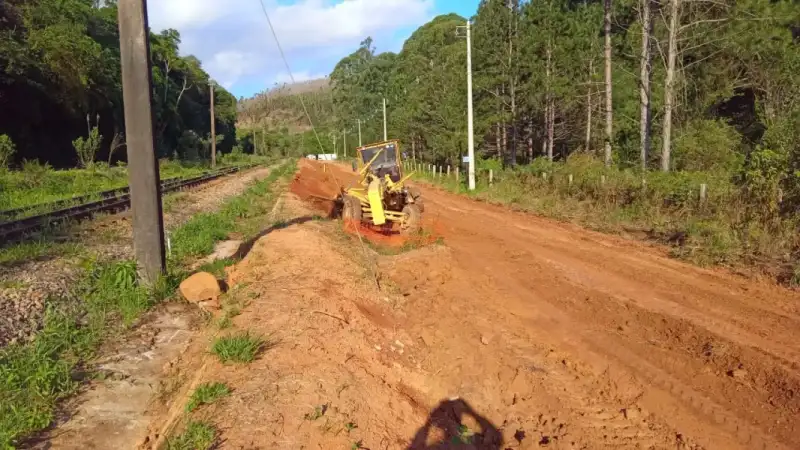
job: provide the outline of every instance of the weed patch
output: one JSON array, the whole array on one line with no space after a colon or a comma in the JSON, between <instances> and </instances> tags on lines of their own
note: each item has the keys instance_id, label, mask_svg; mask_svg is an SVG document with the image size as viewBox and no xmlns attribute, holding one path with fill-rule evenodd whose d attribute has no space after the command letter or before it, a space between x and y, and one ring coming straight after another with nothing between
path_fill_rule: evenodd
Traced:
<instances>
[{"instance_id":1,"label":"weed patch","mask_svg":"<svg viewBox=\"0 0 800 450\"><path fill-rule=\"evenodd\" d=\"M207 450L212 448L216 441L217 437L217 429L212 425L205 422L191 421L186 426L184 431L179 435L169 439L166 446L166 450Z\"/></svg>"},{"instance_id":2,"label":"weed patch","mask_svg":"<svg viewBox=\"0 0 800 450\"><path fill-rule=\"evenodd\" d=\"M202 405L212 404L219 399L229 395L231 391L228 386L223 383L217 382L212 383L206 383L201 385L195 390L186 406L186 412L189 413L193 411Z\"/></svg>"},{"instance_id":3,"label":"weed patch","mask_svg":"<svg viewBox=\"0 0 800 450\"><path fill-rule=\"evenodd\" d=\"M262 337L250 334L249 332L244 332L233 335L217 338L213 344L211 351L218 356L219 360L224 363L232 362L239 363L247 363L252 362L265 347L267 343Z\"/></svg>"}]
</instances>

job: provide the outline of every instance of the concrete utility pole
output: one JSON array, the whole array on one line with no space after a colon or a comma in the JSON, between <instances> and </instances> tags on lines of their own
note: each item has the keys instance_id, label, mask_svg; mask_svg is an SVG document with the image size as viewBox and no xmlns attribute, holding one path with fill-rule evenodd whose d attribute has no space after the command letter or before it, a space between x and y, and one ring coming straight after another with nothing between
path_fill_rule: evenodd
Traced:
<instances>
[{"instance_id":1,"label":"concrete utility pole","mask_svg":"<svg viewBox=\"0 0 800 450\"><path fill-rule=\"evenodd\" d=\"M386 107L386 100L384 97L383 102L383 140L386 141L388 140L387 133L387 128Z\"/></svg>"},{"instance_id":2,"label":"concrete utility pole","mask_svg":"<svg viewBox=\"0 0 800 450\"><path fill-rule=\"evenodd\" d=\"M467 67L468 123L468 184L469 190L475 190L475 166L474 143L473 107L472 80L471 47L471 31L469 19L466 24L467 59Z\"/></svg>"},{"instance_id":3,"label":"concrete utility pole","mask_svg":"<svg viewBox=\"0 0 800 450\"><path fill-rule=\"evenodd\" d=\"M254 129L253 132L253 139L254 151L254 155L257 155L258 153L257 140L257 130Z\"/></svg>"},{"instance_id":4,"label":"concrete utility pole","mask_svg":"<svg viewBox=\"0 0 800 450\"><path fill-rule=\"evenodd\" d=\"M216 164L216 147L215 124L214 101L214 83L212 80L209 84L210 94L210 112L211 134L211 168L214 169Z\"/></svg>"},{"instance_id":5,"label":"concrete utility pole","mask_svg":"<svg viewBox=\"0 0 800 450\"><path fill-rule=\"evenodd\" d=\"M344 154L344 158L347 158L347 153L346 134L346 129L343 129L343 140Z\"/></svg>"},{"instance_id":6,"label":"concrete utility pole","mask_svg":"<svg viewBox=\"0 0 800 450\"><path fill-rule=\"evenodd\" d=\"M152 88L146 0L118 0L118 11L124 111L127 140L128 167L133 229L134 249L139 269L145 283L154 283L166 270L162 209L158 164L155 154L155 144L153 132L152 97Z\"/></svg>"},{"instance_id":7,"label":"concrete utility pole","mask_svg":"<svg viewBox=\"0 0 800 450\"><path fill-rule=\"evenodd\" d=\"M359 143L359 147L363 146L362 145L361 126L361 121L362 120L358 119L358 131Z\"/></svg>"}]
</instances>

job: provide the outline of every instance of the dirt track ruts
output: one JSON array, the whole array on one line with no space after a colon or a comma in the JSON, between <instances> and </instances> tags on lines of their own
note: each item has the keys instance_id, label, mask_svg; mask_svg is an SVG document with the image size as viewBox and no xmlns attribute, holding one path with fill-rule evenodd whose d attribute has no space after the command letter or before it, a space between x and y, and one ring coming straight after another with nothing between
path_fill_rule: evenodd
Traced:
<instances>
[{"instance_id":1,"label":"dirt track ruts","mask_svg":"<svg viewBox=\"0 0 800 450\"><path fill-rule=\"evenodd\" d=\"M665 250L464 198L430 187L423 187L427 223L433 223L451 251L456 270L445 284L451 292L435 292L441 302L459 303L470 297L481 310L463 312L477 315L487 330L498 330L517 350L548 355L555 352L587 371L588 395L610 396L612 408L640 408L676 431L676 442L683 440L710 448L800 448L800 318L798 293L714 270L706 270L666 257ZM564 405L574 402L578 410L591 403L589 399L572 397ZM593 424L602 428L610 425L599 419Z\"/></svg>"},{"instance_id":2,"label":"dirt track ruts","mask_svg":"<svg viewBox=\"0 0 800 450\"><path fill-rule=\"evenodd\" d=\"M424 190L427 217L440 223L439 229L459 266L471 276L469 294L483 289L484 303L495 325L511 320L524 326L536 343L554 345L590 367L596 376L615 377L616 390L632 391L642 407L699 444L712 448L800 448L800 363L798 293L745 280L716 271L701 269L664 257L658 249L474 201L429 188Z\"/></svg>"},{"instance_id":3,"label":"dirt track ruts","mask_svg":"<svg viewBox=\"0 0 800 450\"><path fill-rule=\"evenodd\" d=\"M494 450L543 448L570 449L800 449L799 293L716 270L699 268L667 257L666 249L595 232L495 206L423 186L425 229L443 238L443 245L432 245L390 256L368 253L357 238L344 243L340 222L296 220L311 217L308 207L323 208L314 189L331 181L332 172L340 185L354 176L347 168L303 161L284 206L288 226L263 236L228 279L229 286L243 286L252 302L234 321L235 326L274 336L278 343L249 367L231 368L215 362L200 377L204 381L222 380L232 386L233 396L207 413L220 428L223 448L332 448L429 449L466 448ZM331 409L320 419L307 418L319 404ZM186 355L207 355L202 342ZM474 432L468 443L461 442L463 430ZM307 197L303 207L294 194ZM346 422L358 428L342 431Z\"/></svg>"}]
</instances>

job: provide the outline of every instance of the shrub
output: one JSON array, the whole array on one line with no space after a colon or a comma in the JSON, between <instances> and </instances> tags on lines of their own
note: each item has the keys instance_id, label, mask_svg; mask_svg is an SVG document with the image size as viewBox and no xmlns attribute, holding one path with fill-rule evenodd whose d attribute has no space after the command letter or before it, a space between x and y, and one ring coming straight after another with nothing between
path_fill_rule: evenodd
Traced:
<instances>
[{"instance_id":1,"label":"shrub","mask_svg":"<svg viewBox=\"0 0 800 450\"><path fill-rule=\"evenodd\" d=\"M688 124L676 138L675 147L675 169L681 171L732 171L738 169L742 163L741 152L736 151L740 147L741 139L737 131L731 126L721 121L707 120L700 120Z\"/></svg>"},{"instance_id":2,"label":"shrub","mask_svg":"<svg viewBox=\"0 0 800 450\"><path fill-rule=\"evenodd\" d=\"M98 127L94 126L90 131L88 136L84 139L83 137L79 137L72 142L78 158L79 165L84 168L90 167L94 162L96 155L98 152L102 141L102 137L99 133Z\"/></svg>"},{"instance_id":3,"label":"shrub","mask_svg":"<svg viewBox=\"0 0 800 450\"><path fill-rule=\"evenodd\" d=\"M16 152L15 146L13 142L10 137L4 134L0 134L0 168L6 168L11 162L13 156Z\"/></svg>"}]
</instances>

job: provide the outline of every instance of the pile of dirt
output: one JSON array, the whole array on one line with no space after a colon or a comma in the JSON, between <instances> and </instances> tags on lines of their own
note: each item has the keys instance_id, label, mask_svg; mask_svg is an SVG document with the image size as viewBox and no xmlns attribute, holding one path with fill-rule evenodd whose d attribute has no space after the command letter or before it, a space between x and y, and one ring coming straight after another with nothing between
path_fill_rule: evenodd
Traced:
<instances>
[{"instance_id":1,"label":"pile of dirt","mask_svg":"<svg viewBox=\"0 0 800 450\"><path fill-rule=\"evenodd\" d=\"M298 164L299 170L295 175L290 186L290 191L319 211L330 217L334 214L335 208L335 199L340 194L344 181L337 178L325 163L321 163L309 160L303 160Z\"/></svg>"}]
</instances>

